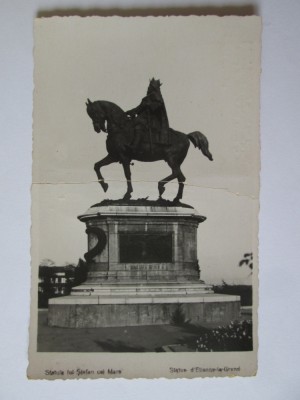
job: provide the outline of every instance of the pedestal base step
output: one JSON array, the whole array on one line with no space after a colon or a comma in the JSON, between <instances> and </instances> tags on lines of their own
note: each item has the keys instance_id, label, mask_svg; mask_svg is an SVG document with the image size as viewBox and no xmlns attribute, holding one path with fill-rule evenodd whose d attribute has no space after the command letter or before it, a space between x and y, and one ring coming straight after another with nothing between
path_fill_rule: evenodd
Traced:
<instances>
[{"instance_id":1,"label":"pedestal base step","mask_svg":"<svg viewBox=\"0 0 300 400\"><path fill-rule=\"evenodd\" d=\"M84 295L89 296L94 295L105 296L109 295L110 296L143 296L172 295L183 295L213 293L211 286L204 283L198 282L187 283L187 282L182 283L174 282L168 282L146 283L105 283L95 285L86 283L73 288L71 294L75 296L80 296Z\"/></svg>"},{"instance_id":2,"label":"pedestal base step","mask_svg":"<svg viewBox=\"0 0 300 400\"><path fill-rule=\"evenodd\" d=\"M203 325L222 325L239 318L240 308L240 297L236 296L222 295L210 293L202 294L183 294L175 296L172 294L161 293L154 295L114 295L67 296L49 300L48 322L50 326L86 328L146 325L168 324L175 323L179 321Z\"/></svg>"}]
</instances>

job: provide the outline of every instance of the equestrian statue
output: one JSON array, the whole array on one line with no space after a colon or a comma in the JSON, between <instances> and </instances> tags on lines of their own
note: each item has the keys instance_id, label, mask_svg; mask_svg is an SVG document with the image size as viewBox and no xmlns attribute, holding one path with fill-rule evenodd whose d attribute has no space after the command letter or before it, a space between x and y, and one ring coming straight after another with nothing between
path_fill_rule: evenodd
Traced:
<instances>
[{"instance_id":1,"label":"equestrian statue","mask_svg":"<svg viewBox=\"0 0 300 400\"><path fill-rule=\"evenodd\" d=\"M153 78L150 82L146 95L137 107L125 112L117 105L108 101L96 101L92 102L88 99L86 104L87 113L92 120L94 129L97 133L104 132L108 134L106 144L108 155L101 160L95 163L94 168L100 184L106 193L108 186L101 173L101 168L110 164L118 162L122 164L127 182L127 191L122 199L129 200L133 191L131 180L131 172L130 167L132 160L144 162L151 162L165 160L173 172L158 183L159 200L165 190L165 184L174 179L178 179L179 187L178 192L173 202L178 203L182 199L185 179L180 167L187 154L191 142L202 151L203 155L212 161L212 156L209 150L209 144L207 139L201 132L196 131L186 134L173 130L169 125L166 109L160 88L161 82Z\"/></svg>"}]
</instances>

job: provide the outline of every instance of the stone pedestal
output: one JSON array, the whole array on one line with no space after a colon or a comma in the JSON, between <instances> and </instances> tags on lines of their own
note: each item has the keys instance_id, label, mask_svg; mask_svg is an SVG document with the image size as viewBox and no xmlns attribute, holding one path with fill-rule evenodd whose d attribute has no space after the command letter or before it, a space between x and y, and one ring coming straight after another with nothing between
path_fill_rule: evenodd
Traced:
<instances>
[{"instance_id":1,"label":"stone pedestal","mask_svg":"<svg viewBox=\"0 0 300 400\"><path fill-rule=\"evenodd\" d=\"M187 206L166 206L144 201L145 205L136 205L132 202L126 205L105 203L95 206L77 218L86 224L88 237L88 251L85 256L87 260L88 275L85 283L72 289L71 295L50 300L48 318L50 326L73 327L98 327L167 324L172 323L179 313L187 322L205 325L221 325L239 317L239 296L227 296L214 294L210 286L201 281L197 252L197 228L206 218L199 215L195 209Z\"/></svg>"}]
</instances>

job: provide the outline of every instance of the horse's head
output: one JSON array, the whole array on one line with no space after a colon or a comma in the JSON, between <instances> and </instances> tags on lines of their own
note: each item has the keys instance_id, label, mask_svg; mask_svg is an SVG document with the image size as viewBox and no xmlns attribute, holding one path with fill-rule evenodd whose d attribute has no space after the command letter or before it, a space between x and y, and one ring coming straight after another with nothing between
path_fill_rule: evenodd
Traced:
<instances>
[{"instance_id":1,"label":"horse's head","mask_svg":"<svg viewBox=\"0 0 300 400\"><path fill-rule=\"evenodd\" d=\"M99 102L91 102L89 98L86 103L87 111L87 113L92 120L93 121L93 125L95 132L100 133L101 131L106 132L107 132L106 125L105 127L106 118L105 113L101 106Z\"/></svg>"}]
</instances>

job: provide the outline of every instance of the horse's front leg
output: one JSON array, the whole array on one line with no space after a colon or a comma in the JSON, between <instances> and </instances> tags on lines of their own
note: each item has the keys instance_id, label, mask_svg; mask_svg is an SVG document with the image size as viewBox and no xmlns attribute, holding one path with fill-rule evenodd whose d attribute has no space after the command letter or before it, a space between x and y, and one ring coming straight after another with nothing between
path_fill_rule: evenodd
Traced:
<instances>
[{"instance_id":1,"label":"horse's front leg","mask_svg":"<svg viewBox=\"0 0 300 400\"><path fill-rule=\"evenodd\" d=\"M99 161L95 163L94 168L98 178L98 180L104 191L105 192L106 192L108 188L108 184L105 182L103 177L100 171L101 167L108 165L112 163L116 162L116 161L112 156L108 154L106 157Z\"/></svg>"},{"instance_id":2,"label":"horse's front leg","mask_svg":"<svg viewBox=\"0 0 300 400\"><path fill-rule=\"evenodd\" d=\"M123 198L124 200L128 200L131 198L131 194L133 191L131 180L131 176L130 163L129 161L124 161L126 162L122 162L123 167L125 176L127 181L127 191L124 196Z\"/></svg>"}]
</instances>

